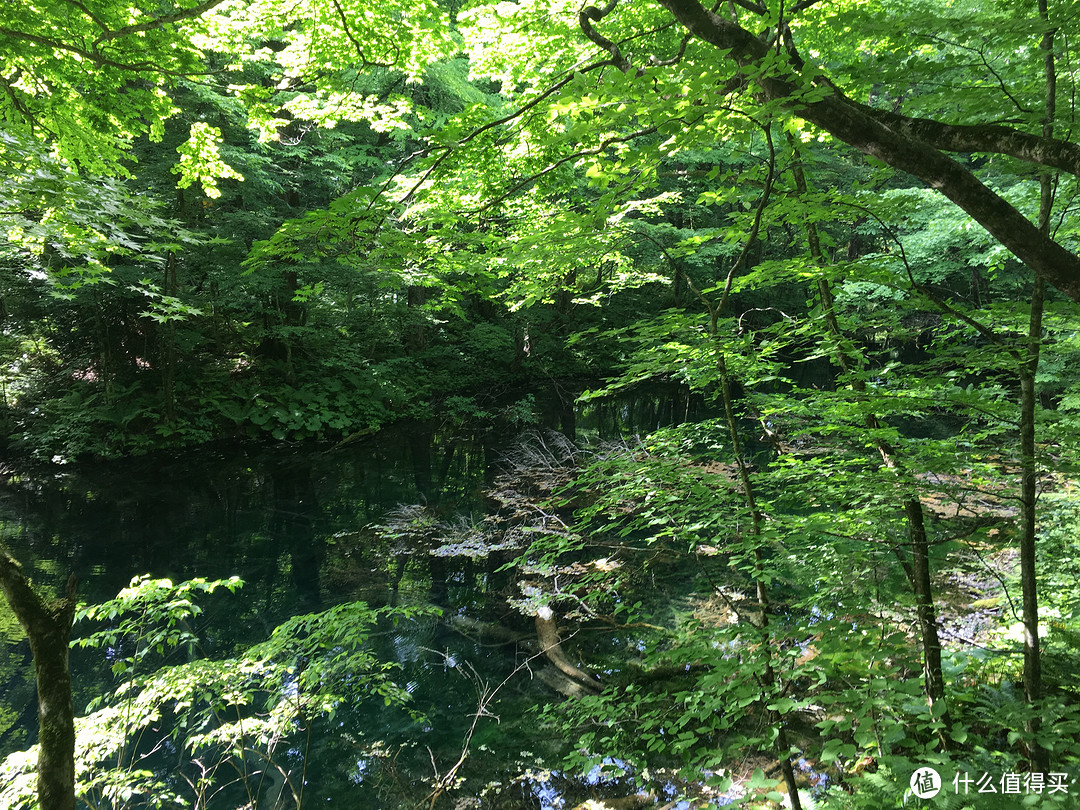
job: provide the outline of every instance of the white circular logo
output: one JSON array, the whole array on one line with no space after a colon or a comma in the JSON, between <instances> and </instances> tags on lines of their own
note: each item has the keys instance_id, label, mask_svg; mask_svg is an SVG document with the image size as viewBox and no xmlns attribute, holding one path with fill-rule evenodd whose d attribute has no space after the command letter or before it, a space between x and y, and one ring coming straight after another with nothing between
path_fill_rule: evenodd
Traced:
<instances>
[{"instance_id":1,"label":"white circular logo","mask_svg":"<svg viewBox=\"0 0 1080 810\"><path fill-rule=\"evenodd\" d=\"M915 771L912 775L910 781L910 787L912 792L916 797L924 799L936 796L939 792L941 788L941 777L935 769L928 767L923 767Z\"/></svg>"}]
</instances>

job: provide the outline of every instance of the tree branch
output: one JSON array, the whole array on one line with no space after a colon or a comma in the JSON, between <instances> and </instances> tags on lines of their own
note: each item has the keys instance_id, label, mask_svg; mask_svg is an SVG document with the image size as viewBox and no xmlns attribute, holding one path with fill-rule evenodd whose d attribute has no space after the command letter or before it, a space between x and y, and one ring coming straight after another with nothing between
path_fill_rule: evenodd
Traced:
<instances>
[{"instance_id":1,"label":"tree branch","mask_svg":"<svg viewBox=\"0 0 1080 810\"><path fill-rule=\"evenodd\" d=\"M619 46L599 33L592 24L601 20L613 11L617 4L618 0L610 0L601 10L593 6L585 6L579 13L579 26L589 40L596 44L601 48L611 54L612 62L624 73L630 70L631 65L629 61L621 52Z\"/></svg>"},{"instance_id":2,"label":"tree branch","mask_svg":"<svg viewBox=\"0 0 1080 810\"><path fill-rule=\"evenodd\" d=\"M95 50L97 45L133 34L159 29L167 25L200 16L208 11L221 4L225 0L202 0L204 1L188 9L182 9L173 13L154 17L145 22L130 25L104 33L94 42Z\"/></svg>"},{"instance_id":3,"label":"tree branch","mask_svg":"<svg viewBox=\"0 0 1080 810\"><path fill-rule=\"evenodd\" d=\"M103 56L95 51L87 50L65 42L44 37L33 33L0 27L0 34L22 41L44 46L51 49L66 51L77 55L100 66L108 66L124 70L137 71L156 69L153 63L147 61L128 63L118 62Z\"/></svg>"},{"instance_id":4,"label":"tree branch","mask_svg":"<svg viewBox=\"0 0 1080 810\"><path fill-rule=\"evenodd\" d=\"M341 22L343 31L356 50L361 62L364 66L388 68L393 66L393 63L387 63L373 62L368 59L364 51L362 44L357 40L352 31L345 13L338 0L331 0Z\"/></svg>"},{"instance_id":5,"label":"tree branch","mask_svg":"<svg viewBox=\"0 0 1080 810\"><path fill-rule=\"evenodd\" d=\"M515 194L520 190L553 171L560 166L583 157L601 154L610 146L617 143L624 143L656 132L659 126L655 125L636 131L624 136L614 136L607 138L596 147L589 149L575 151L554 161L544 168L523 178L509 188L503 193L487 202L479 208L473 210L467 213L477 213L490 209Z\"/></svg>"},{"instance_id":6,"label":"tree branch","mask_svg":"<svg viewBox=\"0 0 1080 810\"><path fill-rule=\"evenodd\" d=\"M716 311L722 311L730 295L735 275L742 267L746 260L753 245L757 242L763 215L770 198L774 182L776 163L776 155L769 124L759 124L764 133L769 151L769 156L767 174L761 199L756 210L752 226L743 249L727 274L721 299Z\"/></svg>"},{"instance_id":7,"label":"tree branch","mask_svg":"<svg viewBox=\"0 0 1080 810\"><path fill-rule=\"evenodd\" d=\"M1023 132L1002 125L966 125L946 124L930 119L909 117L888 111L876 109L848 100L849 104L859 108L867 115L882 123L899 134L920 140L937 149L953 152L977 152L1007 155L1023 161L1058 169L1080 177L1080 145L1043 136Z\"/></svg>"},{"instance_id":8,"label":"tree branch","mask_svg":"<svg viewBox=\"0 0 1080 810\"><path fill-rule=\"evenodd\" d=\"M768 14L768 10L765 6L750 0L734 0L735 4L743 8L756 14L764 16Z\"/></svg>"},{"instance_id":9,"label":"tree branch","mask_svg":"<svg viewBox=\"0 0 1080 810\"><path fill-rule=\"evenodd\" d=\"M63 0L69 5L73 6L84 14L97 25L102 32L108 33L110 29L107 23L100 16L95 13L83 3L78 0Z\"/></svg>"},{"instance_id":10,"label":"tree branch","mask_svg":"<svg viewBox=\"0 0 1080 810\"><path fill-rule=\"evenodd\" d=\"M953 127L882 113L850 100L830 82L811 80L789 65L759 76L756 82L765 95L840 140L898 170L912 174L954 202L1035 273L1075 301L1080 302L1080 259L1048 236L999 195L983 184L967 169L938 150L944 140L966 134L965 151L973 147L978 135L984 136L982 150L1001 151L1009 145L1009 154L1023 155L1043 165L1055 165L1064 157L1080 155L1078 147L1023 135L1001 127ZM659 0L692 34L721 50L743 68L758 68L769 55L768 46L741 27L706 10L697 0ZM1065 161L1072 172L1080 175L1080 156Z\"/></svg>"},{"instance_id":11,"label":"tree branch","mask_svg":"<svg viewBox=\"0 0 1080 810\"><path fill-rule=\"evenodd\" d=\"M190 77L202 75L211 75L222 72L218 70L184 71L171 70L162 66L157 62L148 60L129 62L124 62L104 56L96 48L89 50L63 41L45 37L29 32L0 27L0 34L21 41L43 46L50 49L69 52L101 67L109 67L130 72L148 72L177 77Z\"/></svg>"},{"instance_id":12,"label":"tree branch","mask_svg":"<svg viewBox=\"0 0 1080 810\"><path fill-rule=\"evenodd\" d=\"M429 154L435 148L445 150L432 163L419 179L396 203L403 204L412 198L439 167L458 148L475 139L488 130L493 129L519 118L542 101L554 95L578 76L612 64L610 59L604 59L572 71L557 83L511 113L487 123L475 129L455 144L447 146L439 146L418 152L405 161L393 175L384 182L376 199L382 196L391 183L401 173L403 166L413 159ZM374 204L374 198L367 208Z\"/></svg>"}]
</instances>

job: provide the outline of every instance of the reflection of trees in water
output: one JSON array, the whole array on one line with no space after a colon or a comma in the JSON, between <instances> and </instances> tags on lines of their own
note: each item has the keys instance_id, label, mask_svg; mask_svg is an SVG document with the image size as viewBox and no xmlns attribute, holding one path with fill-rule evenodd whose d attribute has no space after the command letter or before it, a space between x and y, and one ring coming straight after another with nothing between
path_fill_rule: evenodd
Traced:
<instances>
[{"instance_id":1,"label":"reflection of trees in water","mask_svg":"<svg viewBox=\"0 0 1080 810\"><path fill-rule=\"evenodd\" d=\"M360 444L332 452L321 449L206 449L175 457L166 455L27 472L10 475L0 489L0 533L43 590L57 592L70 571L79 575L81 598L94 603L111 599L139 573L181 581L197 576L224 578L237 573L248 582L240 608L244 615L204 617L215 629L215 643L226 647L268 630L288 616L311 611L355 597L357 591L335 579L329 592L325 583L329 539L347 532L371 544L362 531L395 504L418 500L418 484L427 487L428 502L458 503L484 480L484 455L464 439L450 440L426 430L385 432ZM23 661L21 666L0 666L4 727L0 744L5 752L21 747L34 730L36 713L32 669L25 663L26 642L1 640L0 661ZM376 603L388 598L386 582L405 570L376 549L362 546L364 598ZM75 654L77 702L83 705L111 682L98 657L83 651ZM428 580L430 558L425 553L403 559L416 579ZM454 567L431 578L444 590L460 574Z\"/></svg>"},{"instance_id":2,"label":"reflection of trees in water","mask_svg":"<svg viewBox=\"0 0 1080 810\"><path fill-rule=\"evenodd\" d=\"M271 469L275 507L271 523L271 537L279 538L278 543L290 559L290 577L298 595L297 608L302 611L318 609L322 603L319 575L326 535L317 534L315 525L320 515L319 499L312 481L312 457L298 456L291 462Z\"/></svg>"},{"instance_id":3,"label":"reflection of trees in water","mask_svg":"<svg viewBox=\"0 0 1080 810\"><path fill-rule=\"evenodd\" d=\"M424 426L384 432L363 443L330 452L325 449L251 451L206 450L190 452L181 457L159 456L65 468L61 476L53 469L11 476L0 491L0 518L4 536L43 587L61 586L69 570L80 576L82 595L91 600L109 599L138 573L182 579L194 576L218 577L238 574L269 585L276 577L265 569L277 567L281 556L296 557L310 581L295 584L309 601L317 597L310 576L318 577L319 547L336 532L360 530L399 503L445 504L448 510L474 494L487 468L484 449L476 448L466 439L443 436ZM298 574L288 571L288 581Z\"/></svg>"},{"instance_id":4,"label":"reflection of trees in water","mask_svg":"<svg viewBox=\"0 0 1080 810\"><path fill-rule=\"evenodd\" d=\"M248 587L230 605L232 615L207 615L217 650L248 642L239 635L261 636L288 612L310 613L348 598L352 591L328 589L326 574L333 555L340 553L339 536L346 535L358 542L369 579L401 587L404 605L430 600L470 615L486 612L493 622L502 622L515 615L504 597L516 587L517 571L497 571L530 540L514 510L525 507L523 493L545 490L564 475L566 462L573 460L573 446L557 433L517 447L487 493L503 514L494 519L479 511L467 516L460 511L462 493L477 492L488 472L488 448L477 449L468 443L443 441L429 432L407 437L395 445L372 446L362 462L351 454L278 454L257 460L246 457L228 466L175 468L162 473L151 487L121 489L112 500L97 501L104 520L125 519L131 532L139 521L162 524L146 535L157 548L145 548L125 560L116 553L114 576L128 576L133 566L152 561L177 580L185 577L178 565L194 566L213 556L218 567L244 564ZM455 660L478 666L482 681L502 682L506 669L520 663L509 646L474 645L466 636L434 621L384 630L377 645L388 645L386 660L409 665L409 679L421 681L425 703L434 700L456 718L470 708L474 684L432 662L433 651L463 651ZM341 742L341 728L327 730L309 771L323 789L341 779L348 765L329 751ZM461 742L454 724L450 742L430 740L441 766ZM394 496L412 495L413 505L392 508L374 529L370 519ZM57 520L61 532L85 515L74 498L72 507ZM537 628L529 617L517 616L517 625L529 628L533 644L522 649L535 657ZM517 485L523 498L512 495L510 481L528 467L537 479ZM155 511L153 497L161 488L171 488L171 501ZM558 648L555 623L547 623L550 647ZM412 724L394 733L411 740L418 733ZM358 714L352 719L369 729L371 717ZM414 775L430 766L426 758L413 769ZM475 778L490 779L486 764ZM520 688L538 690L538 680ZM381 506L370 493L383 497Z\"/></svg>"},{"instance_id":5,"label":"reflection of trees in water","mask_svg":"<svg viewBox=\"0 0 1080 810\"><path fill-rule=\"evenodd\" d=\"M594 432L602 439L615 439L625 436L650 433L662 427L697 421L705 417L709 411L699 394L691 393L687 387L680 384L644 384L624 392L587 402L582 408L576 424L579 429Z\"/></svg>"}]
</instances>

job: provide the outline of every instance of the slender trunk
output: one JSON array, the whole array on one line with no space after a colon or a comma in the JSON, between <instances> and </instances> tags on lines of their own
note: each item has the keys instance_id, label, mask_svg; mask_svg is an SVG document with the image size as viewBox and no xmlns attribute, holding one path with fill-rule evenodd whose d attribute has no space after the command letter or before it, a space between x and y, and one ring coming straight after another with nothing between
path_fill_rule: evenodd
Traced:
<instances>
[{"instance_id":1,"label":"slender trunk","mask_svg":"<svg viewBox=\"0 0 1080 810\"><path fill-rule=\"evenodd\" d=\"M424 317L421 309L427 301L428 295L427 289L421 286L411 285L406 289L407 305L410 315L410 320L405 338L406 348L410 354L415 354L426 348L427 340Z\"/></svg>"},{"instance_id":2,"label":"slender trunk","mask_svg":"<svg viewBox=\"0 0 1080 810\"><path fill-rule=\"evenodd\" d=\"M944 699L944 682L941 658L941 645L937 629L936 612L933 597L930 568L929 549L922 504L915 496L905 501L905 512L908 523L912 554L911 577L916 603L917 618L923 647L925 692L931 706Z\"/></svg>"},{"instance_id":3,"label":"slender trunk","mask_svg":"<svg viewBox=\"0 0 1080 810\"><path fill-rule=\"evenodd\" d=\"M176 420L175 401L176 332L175 322L171 319L165 324L163 337L165 345L164 367L162 381L163 407L163 415L166 423L172 424ZM165 273L165 294L173 297L177 296L178 288L175 252L170 251L167 255Z\"/></svg>"},{"instance_id":4,"label":"slender trunk","mask_svg":"<svg viewBox=\"0 0 1080 810\"><path fill-rule=\"evenodd\" d=\"M74 575L68 579L65 597L47 602L35 591L19 563L0 547L0 588L29 639L34 661L38 698L39 737L37 793L40 810L76 810L74 755L75 741L74 714L68 656L70 633L76 607L76 581Z\"/></svg>"},{"instance_id":5,"label":"slender trunk","mask_svg":"<svg viewBox=\"0 0 1080 810\"><path fill-rule=\"evenodd\" d=\"M102 306L99 302L95 308L95 321L97 328L100 349L99 362L99 379L103 382L106 404L110 406L115 404L115 391L116 383L111 338Z\"/></svg>"},{"instance_id":6,"label":"slender trunk","mask_svg":"<svg viewBox=\"0 0 1080 810\"><path fill-rule=\"evenodd\" d=\"M297 300L296 296L299 289L299 274L297 270L290 268L284 272L284 292L280 305L283 318L283 325L288 328L302 326L304 321L304 304ZM295 338L287 332L287 336L282 338L284 352L285 382L290 385L296 385L296 375L293 360L293 351Z\"/></svg>"},{"instance_id":7,"label":"slender trunk","mask_svg":"<svg viewBox=\"0 0 1080 810\"><path fill-rule=\"evenodd\" d=\"M1042 697L1041 658L1038 626L1039 618L1036 571L1037 567L1036 553L1037 483L1035 420L1037 394L1035 382L1041 337L1041 321L1045 283L1037 278L1031 304L1028 354L1020 372L1021 406L1021 529L1019 543L1022 595L1022 622L1024 626L1024 669L1023 676L1025 699L1029 705L1036 704ZM1048 754L1037 741L1039 718L1033 715L1025 728L1032 737L1029 749L1030 767L1033 772L1046 772L1049 767Z\"/></svg>"},{"instance_id":8,"label":"slender trunk","mask_svg":"<svg viewBox=\"0 0 1080 810\"><path fill-rule=\"evenodd\" d=\"M431 454L434 437L431 429L417 429L410 432L408 439L409 452L413 475L413 481L421 500L425 505L429 504L434 505L438 499L433 483Z\"/></svg>"},{"instance_id":9,"label":"slender trunk","mask_svg":"<svg viewBox=\"0 0 1080 810\"><path fill-rule=\"evenodd\" d=\"M763 211L769 199L776 166L776 157L770 131L766 125L764 132L769 148L770 156L768 176L752 229L742 252L728 272L721 299L718 303L711 300L696 287L688 276L683 276L687 287L702 301L709 313L709 335L714 343L721 395L734 456L747 509L751 517L750 535L753 543L754 575L758 616L754 623L759 633L761 652L765 659L761 683L766 704L772 693L780 694L782 684L772 665L772 654L769 633L769 602L763 567L764 557L761 539L763 516L757 502L752 478L744 456L737 423L734 412L730 376L727 369L725 352L719 340L719 317L728 300L735 275L741 268L757 239ZM777 732L775 746L792 810L803 810L795 779L791 759L791 750L782 716L776 710L766 709L766 715Z\"/></svg>"},{"instance_id":10,"label":"slender trunk","mask_svg":"<svg viewBox=\"0 0 1080 810\"><path fill-rule=\"evenodd\" d=\"M1038 627L1039 620L1036 547L1037 533L1037 489L1038 479L1035 426L1037 398L1036 382L1042 338L1042 322L1046 283L1042 276L1036 276L1032 294L1026 355L1020 364L1021 418L1020 434L1021 450L1021 530L1019 543L1022 593L1022 622L1024 626L1024 671L1023 675L1025 699L1029 706L1037 704L1043 696L1040 641ZM1043 35L1040 45L1044 57L1045 100L1044 105L1043 136L1053 138L1056 113L1056 72L1054 52L1055 31L1049 28ZM1032 773L1049 771L1049 754L1039 743L1040 720L1037 713L1033 713L1025 729L1032 738L1029 747L1029 766ZM1049 236L1054 196L1054 178L1045 172L1040 178L1040 206L1038 228L1043 235ZM1038 14L1043 23L1049 20L1047 0L1038 0Z\"/></svg>"},{"instance_id":11,"label":"slender trunk","mask_svg":"<svg viewBox=\"0 0 1080 810\"><path fill-rule=\"evenodd\" d=\"M763 569L763 554L760 541L762 516L757 504L752 480L742 451L740 438L732 404L731 388L723 351L717 347L723 405L735 460L747 507L751 517L751 536L756 540L753 551L758 619L756 625L761 637L761 647L765 665L762 679L765 689L780 692L780 682L773 667L768 628L769 622L769 602ZM777 729L776 750L792 810L801 810L801 803L791 761L791 751L783 719L776 710L766 710L771 724Z\"/></svg>"},{"instance_id":12,"label":"slender trunk","mask_svg":"<svg viewBox=\"0 0 1080 810\"><path fill-rule=\"evenodd\" d=\"M924 688L930 706L944 699L944 680L941 658L941 644L938 631L931 576L928 536L926 530L924 508L916 495L904 499L904 513L908 528L912 562L905 569L909 576L916 603L916 613L923 653ZM845 374L853 370L853 362L842 346L843 336L835 313L834 300L828 280L823 275L818 278L819 296L827 328L836 344L835 363ZM875 444L884 465L898 474L903 473L896 450L887 443L878 439ZM794 154L793 173L797 191L803 197L807 192L807 185L794 138L789 133L788 142ZM812 257L820 266L826 263L815 224L809 221L806 226L808 244ZM880 425L877 415L870 413L865 416L866 428L876 431ZM864 393L867 387L862 379L852 378L851 387L856 393ZM942 717L947 727L950 721L946 712Z\"/></svg>"}]
</instances>

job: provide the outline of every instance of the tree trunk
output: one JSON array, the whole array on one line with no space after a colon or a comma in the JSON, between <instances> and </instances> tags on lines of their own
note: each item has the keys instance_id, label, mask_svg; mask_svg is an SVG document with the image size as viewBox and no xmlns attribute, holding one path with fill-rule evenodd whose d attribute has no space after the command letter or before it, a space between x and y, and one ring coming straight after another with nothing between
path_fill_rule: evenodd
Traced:
<instances>
[{"instance_id":1,"label":"tree trunk","mask_svg":"<svg viewBox=\"0 0 1080 810\"><path fill-rule=\"evenodd\" d=\"M1044 279L1037 275L1032 293L1026 356L1022 358L1019 376L1021 396L1021 530L1019 543L1022 593L1022 620L1024 627L1024 669L1023 676L1025 699L1029 706L1037 704L1043 697L1037 583L1037 491L1038 477L1035 428L1037 397L1036 383L1042 339L1042 322L1046 284ZM1043 136L1051 139L1053 135L1056 115L1056 70L1054 54L1055 31L1049 28L1043 35L1040 45L1044 55L1045 102L1044 107ZM1044 773L1049 770L1049 753L1039 742L1040 720L1038 714L1034 712L1025 729L1031 736L1028 753L1030 771ZM1054 180L1048 172L1040 175L1040 208L1038 225L1040 232L1049 236L1054 197ZM1038 0L1038 14L1043 23L1049 20L1047 0Z\"/></svg>"},{"instance_id":2,"label":"tree trunk","mask_svg":"<svg viewBox=\"0 0 1080 810\"><path fill-rule=\"evenodd\" d=\"M791 759L791 748L786 733L785 721L778 711L766 708L771 696L783 693L783 685L772 664L772 650L769 632L769 598L763 570L762 528L763 516L756 499L754 485L744 454L734 411L731 379L726 364L726 355L718 333L719 315L727 302L733 279L757 239L761 215L768 200L775 171L775 154L767 125L764 129L770 148L769 178L758 208L758 213L742 253L729 270L721 299L717 304L698 289L688 276L683 276L688 288L695 293L708 310L709 318L708 334L713 340L723 408L744 499L751 518L749 533L753 539L754 575L758 616L753 622L758 631L764 663L760 703L769 721L776 730L775 748L787 791L791 810L802 810Z\"/></svg>"},{"instance_id":3,"label":"tree trunk","mask_svg":"<svg viewBox=\"0 0 1080 810\"><path fill-rule=\"evenodd\" d=\"M406 348L410 354L415 354L427 347L427 337L424 316L422 308L427 301L428 295L427 289L421 286L411 285L407 287L407 307L409 311L410 319L405 337Z\"/></svg>"},{"instance_id":4,"label":"tree trunk","mask_svg":"<svg viewBox=\"0 0 1080 810\"><path fill-rule=\"evenodd\" d=\"M944 699L944 682L941 657L941 645L937 628L936 611L934 603L930 570L929 547L925 526L923 506L916 496L905 501L905 513L908 524L912 556L911 577L916 603L917 619L923 647L925 692L931 707Z\"/></svg>"},{"instance_id":5,"label":"tree trunk","mask_svg":"<svg viewBox=\"0 0 1080 810\"><path fill-rule=\"evenodd\" d=\"M76 810L74 757L75 739L74 714L68 656L70 633L76 607L76 580L74 576L69 577L64 598L46 601L35 591L20 564L4 549L0 547L0 586L8 603L29 638L34 661L38 698L39 735L38 770L38 801L40 810Z\"/></svg>"},{"instance_id":6,"label":"tree trunk","mask_svg":"<svg viewBox=\"0 0 1080 810\"><path fill-rule=\"evenodd\" d=\"M170 319L163 327L163 338L165 345L163 362L164 366L162 378L163 412L164 421L168 424L173 424L176 420L175 378L176 374L176 325L174 320ZM178 293L178 284L176 268L176 255L174 251L170 251L167 255L166 261L164 290L166 295L176 297Z\"/></svg>"},{"instance_id":7,"label":"tree trunk","mask_svg":"<svg viewBox=\"0 0 1080 810\"><path fill-rule=\"evenodd\" d=\"M751 534L760 541L762 516L756 501L752 481L743 454L732 402L730 382L722 349L717 346L719 368L721 379L721 393L733 451L748 510L751 514ZM763 685L779 694L783 692L781 679L777 676L773 667L769 631L769 600L763 572L763 553L760 542L754 547L754 565L758 623L764 660ZM791 760L791 748L786 733L785 722L780 714L774 710L766 708L766 713L776 730L776 751L792 810L802 810L801 802ZM769 696L761 703L767 703Z\"/></svg>"},{"instance_id":8,"label":"tree trunk","mask_svg":"<svg viewBox=\"0 0 1080 810\"><path fill-rule=\"evenodd\" d=\"M554 613L549 607L545 606L538 609L535 615L535 625L541 650L549 661L560 671L574 681L595 694L601 692L601 686L597 678L571 662L562 649L561 640L558 634Z\"/></svg>"},{"instance_id":9,"label":"tree trunk","mask_svg":"<svg viewBox=\"0 0 1080 810\"><path fill-rule=\"evenodd\" d=\"M1022 622L1024 626L1024 664L1023 677L1025 700L1030 706L1042 699L1041 656L1038 625L1039 617L1036 570L1037 508L1036 503L1038 475L1036 464L1035 427L1036 396L1035 373L1038 364L1042 304L1040 287L1046 286L1039 279L1036 283L1036 293L1033 297L1029 354L1022 366L1020 376L1021 398L1021 527L1019 543L1022 595ZM1029 748L1030 767L1033 772L1045 772L1049 769L1048 754L1037 741L1040 723L1038 716L1033 716L1025 728L1032 738Z\"/></svg>"},{"instance_id":10,"label":"tree trunk","mask_svg":"<svg viewBox=\"0 0 1080 810\"><path fill-rule=\"evenodd\" d=\"M944 681L941 658L941 644L937 628L936 609L934 604L929 555L929 546L922 503L916 495L905 498L904 511L908 527L912 558L911 567L905 566L916 602L916 611L923 653L924 675L924 687L930 707L944 699ZM836 317L832 292L827 280L823 275L818 278L819 297L828 331L836 341L835 364L845 373L852 371L853 361L842 348L843 335ZM821 266L826 262L816 225L809 221L806 226L809 249L814 260ZM796 158L793 162L793 173L798 193L805 196L808 189L794 138L789 133L788 142ZM895 449L879 439L875 444L885 466L897 473L901 472ZM875 430L880 426L876 414L870 413L865 416L865 423L868 429ZM866 385L860 378L853 378L851 388L858 393L865 393ZM947 712L940 717L948 726L949 720ZM947 739L942 735L943 745Z\"/></svg>"}]
</instances>

